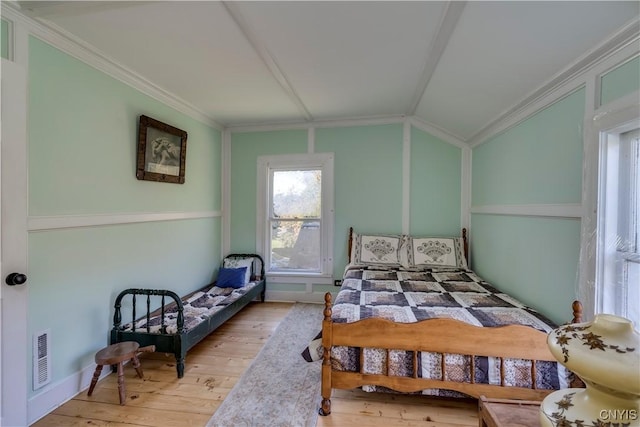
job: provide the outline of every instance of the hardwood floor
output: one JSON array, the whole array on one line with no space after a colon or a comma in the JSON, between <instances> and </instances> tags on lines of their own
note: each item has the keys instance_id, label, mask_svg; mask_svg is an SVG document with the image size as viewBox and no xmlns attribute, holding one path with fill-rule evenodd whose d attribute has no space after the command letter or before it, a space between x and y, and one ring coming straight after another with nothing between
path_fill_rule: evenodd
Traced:
<instances>
[{"instance_id":1,"label":"hardwood floor","mask_svg":"<svg viewBox=\"0 0 640 427\"><path fill-rule=\"evenodd\" d=\"M177 427L204 426L256 356L261 348L288 312L292 303L252 303L195 347L187 354L184 378L177 380L174 357L158 353L143 354L140 358L145 378L139 380L132 366L125 366L126 406L119 406L116 375L110 375L98 383L91 397L84 391L34 424L34 427L102 426L117 427ZM406 426L441 427L478 425L477 402L363 392L359 390L334 390L332 396L332 415L318 418L317 427Z\"/></svg>"}]
</instances>

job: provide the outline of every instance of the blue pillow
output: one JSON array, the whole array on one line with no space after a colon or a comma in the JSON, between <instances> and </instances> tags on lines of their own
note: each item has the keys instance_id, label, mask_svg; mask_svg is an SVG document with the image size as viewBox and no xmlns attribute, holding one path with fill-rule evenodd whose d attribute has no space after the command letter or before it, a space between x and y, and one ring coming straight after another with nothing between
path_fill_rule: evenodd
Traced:
<instances>
[{"instance_id":1,"label":"blue pillow","mask_svg":"<svg viewBox=\"0 0 640 427\"><path fill-rule=\"evenodd\" d=\"M216 286L223 288L229 287L234 288L240 288L245 285L244 280L247 268L248 267L243 267L239 268L220 268L218 274Z\"/></svg>"}]
</instances>

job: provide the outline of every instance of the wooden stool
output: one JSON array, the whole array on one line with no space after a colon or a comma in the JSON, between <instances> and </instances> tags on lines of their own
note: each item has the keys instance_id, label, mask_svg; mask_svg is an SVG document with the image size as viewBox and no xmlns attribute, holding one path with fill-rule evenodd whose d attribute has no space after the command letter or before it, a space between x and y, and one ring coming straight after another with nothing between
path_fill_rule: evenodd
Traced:
<instances>
[{"instance_id":1,"label":"wooden stool","mask_svg":"<svg viewBox=\"0 0 640 427\"><path fill-rule=\"evenodd\" d=\"M138 353L145 352L154 352L156 346L152 345L140 348L138 342L128 341L110 345L96 353L95 358L96 367L88 393L88 396L91 396L104 365L117 365L119 398L120 400L120 405L124 405L126 400L125 393L123 365L123 361L131 360L136 371L139 377L143 379L143 374L138 357Z\"/></svg>"}]
</instances>

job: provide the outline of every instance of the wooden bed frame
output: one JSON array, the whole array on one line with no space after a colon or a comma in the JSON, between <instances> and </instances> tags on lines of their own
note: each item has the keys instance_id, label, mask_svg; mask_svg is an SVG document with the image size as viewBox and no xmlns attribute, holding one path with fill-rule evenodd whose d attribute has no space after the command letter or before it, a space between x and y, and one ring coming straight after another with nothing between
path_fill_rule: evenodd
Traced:
<instances>
[{"instance_id":1,"label":"wooden bed frame","mask_svg":"<svg viewBox=\"0 0 640 427\"><path fill-rule=\"evenodd\" d=\"M320 415L329 415L331 411L331 389L351 389L367 385L382 386L401 392L409 393L427 389L446 389L460 392L475 398L480 397L541 400L554 390L535 389L536 361L557 361L547 347L547 334L530 327L519 325L492 327L478 327L457 320L441 318L425 320L413 323L397 323L384 319L370 318L351 323L333 323L331 318L332 310L332 293L326 293L322 334L323 356L321 380L321 401ZM501 385L474 383L475 369L471 363L471 382L467 383L444 380L445 358L442 357L442 379L419 378L417 370L417 352L445 353L454 354L532 360L531 374L533 379L533 388L504 386L503 362L500 371ZM332 370L330 357L332 346L359 347L361 361L364 348L379 348L389 350L413 351L413 377L405 377ZM581 321L582 305L576 300L573 304L573 324ZM466 229L462 229L466 256L468 250ZM353 229L349 231L349 253L351 253L351 240Z\"/></svg>"},{"instance_id":2,"label":"wooden bed frame","mask_svg":"<svg viewBox=\"0 0 640 427\"><path fill-rule=\"evenodd\" d=\"M193 328L187 331L184 329L183 301L195 293L210 288L210 284L181 298L175 293L169 290L153 289L126 289L119 294L114 303L114 323L110 335L110 344L126 341L136 341L143 347L151 345L155 345L155 351L174 354L176 361L177 378L182 378L184 374L185 353L252 301L259 297L264 303L266 287L264 269L264 262L258 254L231 254L224 258L254 258L259 260L261 264L259 271L255 265L251 280L259 283L239 298ZM160 329L165 330L164 321L164 312L177 304L178 309L176 333L160 333L150 332L148 328L129 331L123 331L121 310L122 300L126 295L131 295L132 301L132 319L139 319L136 315L136 296L146 296L146 312L144 316L148 319L158 314L162 315L163 322ZM160 308L152 312L150 310L152 296L161 297ZM165 306L165 297L170 298L170 302Z\"/></svg>"}]
</instances>

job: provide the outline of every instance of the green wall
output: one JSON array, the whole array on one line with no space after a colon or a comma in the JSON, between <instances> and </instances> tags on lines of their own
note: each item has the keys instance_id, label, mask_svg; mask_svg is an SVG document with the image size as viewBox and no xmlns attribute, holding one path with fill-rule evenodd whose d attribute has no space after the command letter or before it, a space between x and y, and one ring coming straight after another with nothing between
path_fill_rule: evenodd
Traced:
<instances>
[{"instance_id":1,"label":"green wall","mask_svg":"<svg viewBox=\"0 0 640 427\"><path fill-rule=\"evenodd\" d=\"M461 164L462 149L441 140L417 128L412 128L411 133L410 216L411 220L410 234L417 236L460 236L460 231L461 195L460 196L462 163Z\"/></svg>"},{"instance_id":2,"label":"green wall","mask_svg":"<svg viewBox=\"0 0 640 427\"><path fill-rule=\"evenodd\" d=\"M580 203L582 179L582 149L585 92L582 88L473 150L472 206L510 204L535 204Z\"/></svg>"},{"instance_id":3,"label":"green wall","mask_svg":"<svg viewBox=\"0 0 640 427\"><path fill-rule=\"evenodd\" d=\"M171 211L208 211L221 209L221 188L212 184L220 181L220 132L173 110L77 60L32 37L30 45L29 90L29 139L29 203L30 215L48 215ZM188 132L185 185L140 181L135 178L136 158L137 123L141 113L184 130Z\"/></svg>"},{"instance_id":4,"label":"green wall","mask_svg":"<svg viewBox=\"0 0 640 427\"><path fill-rule=\"evenodd\" d=\"M577 281L581 231L579 219L570 219L491 215L474 215L471 221L471 243L473 268L479 275L493 284L498 288L539 311L558 324L570 321L572 317L571 304L575 297L575 286Z\"/></svg>"},{"instance_id":5,"label":"green wall","mask_svg":"<svg viewBox=\"0 0 640 427\"><path fill-rule=\"evenodd\" d=\"M472 153L472 206L513 205L575 204L581 202L582 186L583 130L585 90L580 89L474 149ZM571 304L575 297L580 245L580 220L474 214L471 219L471 250L472 266L482 277L558 323L570 321Z\"/></svg>"},{"instance_id":6,"label":"green wall","mask_svg":"<svg viewBox=\"0 0 640 427\"><path fill-rule=\"evenodd\" d=\"M211 281L213 272L220 258L219 244L221 227L220 218L157 222L30 233L29 238L29 333L51 328L53 382L65 378L92 364L95 352L108 344L108 333L113 321L113 302L120 291L130 287L144 287L170 289L181 295ZM128 311L122 316L131 316Z\"/></svg>"},{"instance_id":7,"label":"green wall","mask_svg":"<svg viewBox=\"0 0 640 427\"><path fill-rule=\"evenodd\" d=\"M402 126L398 124L391 125L365 126L317 129L315 140L316 152L334 152L335 209L334 246L334 278L341 278L348 257L346 244L349 226L353 226L357 232L371 232L402 233Z\"/></svg>"},{"instance_id":8,"label":"green wall","mask_svg":"<svg viewBox=\"0 0 640 427\"><path fill-rule=\"evenodd\" d=\"M580 89L570 94L511 128L473 149L472 154L472 207L486 207L506 205L580 205L582 198L583 136L586 90ZM580 234L581 224L578 218L573 219L489 214L473 214L471 218L471 255L473 268L483 277L558 323L567 322L571 313L571 303L576 297L581 241ZM640 85L639 59L635 58L607 73L602 79L601 92L603 105L637 90Z\"/></svg>"},{"instance_id":9,"label":"green wall","mask_svg":"<svg viewBox=\"0 0 640 427\"><path fill-rule=\"evenodd\" d=\"M627 94L640 90L640 57L636 57L602 76L601 83L601 105L604 105Z\"/></svg>"},{"instance_id":10,"label":"green wall","mask_svg":"<svg viewBox=\"0 0 640 427\"><path fill-rule=\"evenodd\" d=\"M230 216L231 252L242 253L252 253L256 251L256 213L257 160L259 156L307 153L307 130L301 130L283 131L234 133L231 139L231 159Z\"/></svg>"},{"instance_id":11,"label":"green wall","mask_svg":"<svg viewBox=\"0 0 640 427\"><path fill-rule=\"evenodd\" d=\"M29 213L30 217L221 211L221 132L187 116L82 63L35 38L29 38ZM92 365L94 352L105 345L111 323L113 298L123 289L133 286L170 288L181 294L208 283L214 277L221 258L221 217L38 231L29 233L29 334L51 328L53 385ZM401 233L402 229L404 167L410 167L409 227L412 234L459 234L460 222L461 150L415 127L411 128L410 163L404 166L402 124L316 128L314 140L314 151L335 153L335 196L334 277L341 277L346 260L346 236L349 225L363 232ZM575 204L581 201L582 141L585 91L580 89L473 150L472 202L474 206L521 204ZM473 266L483 277L560 323L568 320L570 303L574 298L580 246L580 221L576 219L542 218L473 214L471 220ZM231 192L230 206L231 250L235 252L255 251L256 161L260 155L307 153L307 129L232 133L231 143ZM188 131L186 181L184 185L139 181L135 178L137 118L142 113ZM602 77L601 94L603 105L638 89L640 61L637 57ZM0 28L1 57L8 58L9 23L3 19ZM305 291L303 284L269 283L270 289ZM313 290L334 289L325 285Z\"/></svg>"},{"instance_id":12,"label":"green wall","mask_svg":"<svg viewBox=\"0 0 640 427\"><path fill-rule=\"evenodd\" d=\"M0 23L0 57L6 59L10 59L8 58L9 44L9 22L1 18Z\"/></svg>"},{"instance_id":13,"label":"green wall","mask_svg":"<svg viewBox=\"0 0 640 427\"><path fill-rule=\"evenodd\" d=\"M29 42L29 108L28 112L29 162L29 217L50 216L66 216L71 222L74 215L101 215L108 219L111 214L183 213L219 211L221 207L221 133L214 128L188 117L32 37ZM211 282L221 259L221 218L216 216L197 219L147 222L131 224L82 227L29 232L29 282L28 329L30 335L51 328L52 347L50 351L54 384L92 365L95 352L107 344L112 318L114 299L120 291L130 287L149 287L171 289L181 295ZM141 113L188 131L185 185L136 180L135 175L137 121Z\"/></svg>"},{"instance_id":14,"label":"green wall","mask_svg":"<svg viewBox=\"0 0 640 427\"><path fill-rule=\"evenodd\" d=\"M334 153L335 210L334 259L334 278L340 278L347 261L347 234L350 226L361 232L402 233L403 179L403 124L321 128L314 129L314 153ZM461 149L414 128L411 143L411 180L410 195L411 231L419 233L459 234L460 220ZM236 251L255 251L256 195L256 166L258 156L267 155L307 153L307 130L290 130L231 133L231 250ZM281 284L269 282L269 290L305 291L303 284ZM335 290L331 287L320 286L313 291Z\"/></svg>"}]
</instances>

